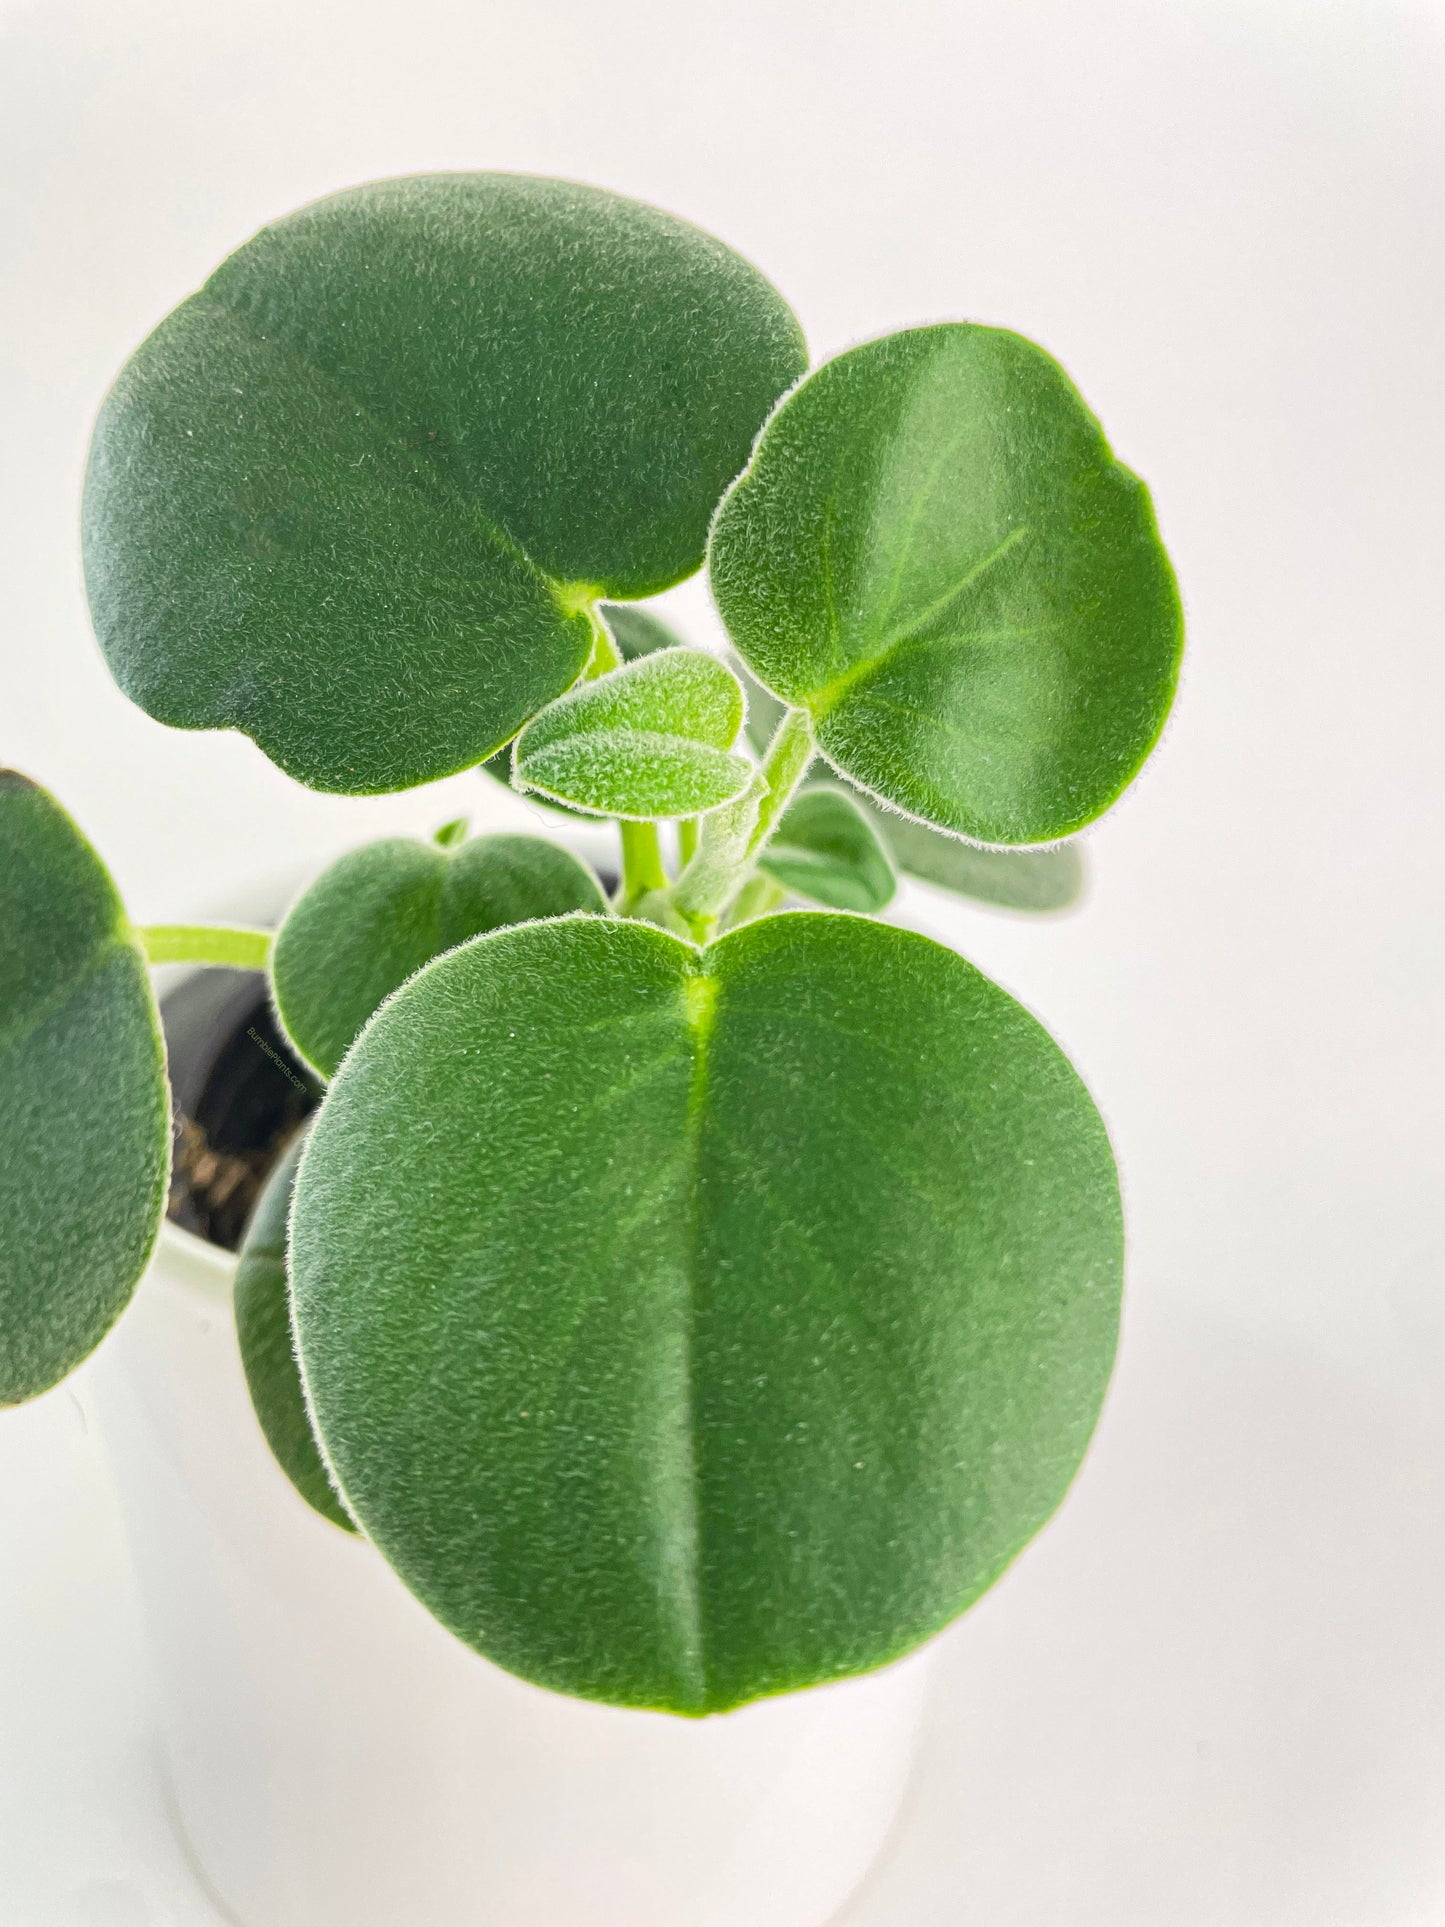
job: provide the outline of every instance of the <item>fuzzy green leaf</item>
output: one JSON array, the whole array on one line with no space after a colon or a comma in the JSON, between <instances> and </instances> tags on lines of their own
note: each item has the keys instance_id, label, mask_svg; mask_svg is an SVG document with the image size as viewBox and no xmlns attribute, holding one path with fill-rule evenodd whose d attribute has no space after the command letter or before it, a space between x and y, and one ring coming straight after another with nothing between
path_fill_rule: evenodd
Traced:
<instances>
[{"instance_id":1,"label":"fuzzy green leaf","mask_svg":"<svg viewBox=\"0 0 1445 1927\"><path fill-rule=\"evenodd\" d=\"M293 1142L271 1175L255 1207L241 1247L234 1285L234 1308L242 1362L255 1414L276 1461L302 1498L326 1519L352 1533L356 1529L336 1495L311 1428L292 1336L286 1266L287 1225L296 1171L305 1140L303 1134Z\"/></svg>"},{"instance_id":2,"label":"fuzzy green leaf","mask_svg":"<svg viewBox=\"0 0 1445 1927\"><path fill-rule=\"evenodd\" d=\"M585 812L638 820L694 816L718 808L747 789L755 766L745 757L731 752L742 726L745 697L736 677L718 659L691 649L669 649L638 658L612 673L577 686L536 716L519 735L513 750L513 784Z\"/></svg>"},{"instance_id":3,"label":"fuzzy green leaf","mask_svg":"<svg viewBox=\"0 0 1445 1927\"><path fill-rule=\"evenodd\" d=\"M174 725L244 729L284 769L315 788L361 793L406 787L479 762L579 675L593 642L585 605L599 594L645 596L691 573L701 560L709 517L775 399L806 365L799 327L775 290L748 264L708 235L651 207L573 183L497 174L451 174L378 182L326 198L264 229L231 258L137 350L103 407L92 447L83 512L87 582L99 640L120 686L155 718Z\"/></svg>"},{"instance_id":4,"label":"fuzzy green leaf","mask_svg":"<svg viewBox=\"0 0 1445 1927\"><path fill-rule=\"evenodd\" d=\"M169 1106L160 1029L144 956L106 869L78 829L46 792L16 772L0 771L0 1232L0 1406L33 1396L62 1379L92 1351L124 1310L153 1249L165 1202L169 1156Z\"/></svg>"},{"instance_id":5,"label":"fuzzy green leaf","mask_svg":"<svg viewBox=\"0 0 1445 1927\"><path fill-rule=\"evenodd\" d=\"M594 872L568 851L537 837L497 833L445 846L404 838L384 839L345 854L318 877L291 908L275 941L272 959L273 994L282 1024L299 1053L325 1077L332 1076L354 1038L382 1001L432 958L468 938L510 925L579 912L606 913L607 903Z\"/></svg>"},{"instance_id":6,"label":"fuzzy green leaf","mask_svg":"<svg viewBox=\"0 0 1445 1927\"><path fill-rule=\"evenodd\" d=\"M843 789L819 784L800 792L790 804L760 860L759 867L791 893L834 908L872 914L886 907L896 892L896 880L889 854L866 814Z\"/></svg>"},{"instance_id":7,"label":"fuzzy green leaf","mask_svg":"<svg viewBox=\"0 0 1445 1927\"><path fill-rule=\"evenodd\" d=\"M1067 908L1083 894L1086 867L1083 852L1076 843L1035 850L985 848L883 808L845 780L847 792L866 815L897 869L955 894L1021 911L1047 913ZM731 664L745 687L747 702L746 730L750 741L761 754L786 712L785 706L760 685L734 653ZM815 765L815 773L804 779L811 785L832 776L825 765Z\"/></svg>"},{"instance_id":8,"label":"fuzzy green leaf","mask_svg":"<svg viewBox=\"0 0 1445 1927\"><path fill-rule=\"evenodd\" d=\"M1098 425L1060 368L1036 346L1004 331L954 323L909 331L852 350L815 372L776 411L716 518L710 552L714 596L737 649L770 692L811 712L822 754L866 790L921 820L989 844L1022 845L1060 838L1100 815L1132 779L1159 735L1174 693L1183 634L1178 596L1145 487L1114 459Z\"/></svg>"},{"instance_id":9,"label":"fuzzy green leaf","mask_svg":"<svg viewBox=\"0 0 1445 1927\"><path fill-rule=\"evenodd\" d=\"M584 919L498 933L453 950L387 1005L347 1059L312 1132L298 1180L291 1249L295 1324L315 1416L351 1513L416 1595L454 1632L502 1665L547 1687L622 1704L697 1714L884 1664L946 1624L992 1583L1062 1498L1094 1424L1114 1353L1121 1264L1119 1193L1104 1127L1075 1073L1034 1019L966 962L923 937L855 918L805 911L749 923L702 951L642 923Z\"/></svg>"},{"instance_id":10,"label":"fuzzy green leaf","mask_svg":"<svg viewBox=\"0 0 1445 1927\"><path fill-rule=\"evenodd\" d=\"M605 624L625 662L629 662L664 649L684 647L683 640L671 626L647 609L627 604L603 603L598 605L597 613ZM512 748L508 745L486 760L483 766L490 775L503 784L510 784L512 769ZM568 815L583 814L551 799L544 799Z\"/></svg>"}]
</instances>

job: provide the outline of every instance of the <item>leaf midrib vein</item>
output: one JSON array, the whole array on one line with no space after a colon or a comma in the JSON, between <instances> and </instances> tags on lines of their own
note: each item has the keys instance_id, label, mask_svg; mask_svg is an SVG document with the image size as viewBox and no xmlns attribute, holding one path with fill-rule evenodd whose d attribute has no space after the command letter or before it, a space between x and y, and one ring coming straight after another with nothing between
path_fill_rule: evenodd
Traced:
<instances>
[{"instance_id":1,"label":"leaf midrib vein","mask_svg":"<svg viewBox=\"0 0 1445 1927\"><path fill-rule=\"evenodd\" d=\"M510 532L483 509L480 503L458 493L431 461L425 450L411 448L337 377L304 352L263 332L250 316L226 303L209 286L194 298L198 303L207 302L226 315L265 351L304 370L307 375L342 398L415 473L424 477L442 499L473 521L487 540L530 573L560 601L569 587L550 574Z\"/></svg>"},{"instance_id":2,"label":"leaf midrib vein","mask_svg":"<svg viewBox=\"0 0 1445 1927\"><path fill-rule=\"evenodd\" d=\"M1031 532L1028 524L1020 524L1008 532L990 553L973 563L947 588L901 628L888 635L874 654L856 663L816 691L810 692L806 701L816 720L821 720L845 696L908 653L922 653L934 648L970 646L989 640L1006 639L1012 632L1000 631L930 637L920 634Z\"/></svg>"},{"instance_id":3,"label":"leaf midrib vein","mask_svg":"<svg viewBox=\"0 0 1445 1927\"><path fill-rule=\"evenodd\" d=\"M686 1296L682 1320L682 1423L679 1430L686 1449L685 1484L688 1495L687 1515L679 1520L681 1584L676 1602L682 1645L684 1682L700 1712L707 1704L707 1684L701 1580L702 1564L702 1520L700 1450L696 1390L697 1283L701 1269L702 1216L701 1205L701 1145L709 1082L709 1052L717 1014L719 980L700 971L684 980L685 1015L692 1035L693 1057L685 1126L687 1154L683 1282Z\"/></svg>"}]
</instances>

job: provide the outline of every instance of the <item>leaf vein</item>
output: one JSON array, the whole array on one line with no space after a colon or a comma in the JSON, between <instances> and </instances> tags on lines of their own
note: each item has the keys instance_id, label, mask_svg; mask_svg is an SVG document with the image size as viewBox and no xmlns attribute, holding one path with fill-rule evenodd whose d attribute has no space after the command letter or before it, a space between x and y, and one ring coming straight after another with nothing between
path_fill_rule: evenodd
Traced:
<instances>
[{"instance_id":1,"label":"leaf vein","mask_svg":"<svg viewBox=\"0 0 1445 1927\"><path fill-rule=\"evenodd\" d=\"M194 299L209 303L229 317L259 346L276 358L293 363L313 379L342 398L410 468L415 476L423 477L449 506L462 512L479 527L484 537L528 572L561 601L568 587L548 573L504 526L485 511L479 503L458 493L430 460L426 450L408 447L395 432L356 396L336 375L330 373L309 355L261 331L250 316L226 303L209 287Z\"/></svg>"}]
</instances>

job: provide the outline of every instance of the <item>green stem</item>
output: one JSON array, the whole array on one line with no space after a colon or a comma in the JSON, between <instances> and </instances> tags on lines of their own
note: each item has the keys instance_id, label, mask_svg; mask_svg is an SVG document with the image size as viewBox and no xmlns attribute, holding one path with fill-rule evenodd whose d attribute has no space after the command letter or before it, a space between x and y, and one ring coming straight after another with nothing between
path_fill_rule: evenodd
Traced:
<instances>
[{"instance_id":1,"label":"green stem","mask_svg":"<svg viewBox=\"0 0 1445 1927\"><path fill-rule=\"evenodd\" d=\"M769 792L765 771L755 770L749 788L738 797L702 817L697 850L670 893L675 908L692 925L718 917L751 871L749 852L760 809Z\"/></svg>"},{"instance_id":2,"label":"green stem","mask_svg":"<svg viewBox=\"0 0 1445 1927\"><path fill-rule=\"evenodd\" d=\"M699 832L698 818L682 818L678 824L678 845L679 869L684 868L695 853L698 844Z\"/></svg>"},{"instance_id":3,"label":"green stem","mask_svg":"<svg viewBox=\"0 0 1445 1927\"><path fill-rule=\"evenodd\" d=\"M748 856L753 859L767 842L811 763L815 750L810 714L805 709L796 708L788 710L780 722L763 760L762 771L768 785L768 792L760 806L756 825L748 847Z\"/></svg>"},{"instance_id":4,"label":"green stem","mask_svg":"<svg viewBox=\"0 0 1445 1927\"><path fill-rule=\"evenodd\" d=\"M619 906L625 915L649 892L666 889L668 880L662 858L657 825L649 821L640 822L623 820L620 824L623 865L623 875Z\"/></svg>"},{"instance_id":5,"label":"green stem","mask_svg":"<svg viewBox=\"0 0 1445 1927\"><path fill-rule=\"evenodd\" d=\"M806 711L790 708L781 721L749 789L740 797L701 818L696 850L670 893L674 908L694 927L720 918L754 873L755 863L815 754L810 719Z\"/></svg>"},{"instance_id":6,"label":"green stem","mask_svg":"<svg viewBox=\"0 0 1445 1927\"><path fill-rule=\"evenodd\" d=\"M588 613L593 635L593 649L583 672L582 681L593 680L622 666L624 660L604 621L593 608L589 607Z\"/></svg>"},{"instance_id":7,"label":"green stem","mask_svg":"<svg viewBox=\"0 0 1445 1927\"><path fill-rule=\"evenodd\" d=\"M264 969L268 963L272 942L272 932L251 927L214 925L152 925L138 928L136 934L151 965L191 962L251 969Z\"/></svg>"}]
</instances>

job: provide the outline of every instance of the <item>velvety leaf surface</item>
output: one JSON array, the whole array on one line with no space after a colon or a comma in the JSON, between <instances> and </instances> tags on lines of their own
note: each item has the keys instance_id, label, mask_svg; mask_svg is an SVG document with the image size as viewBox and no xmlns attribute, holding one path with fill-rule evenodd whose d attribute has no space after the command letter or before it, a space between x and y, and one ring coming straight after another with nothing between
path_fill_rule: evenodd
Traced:
<instances>
[{"instance_id":1,"label":"velvety leaf surface","mask_svg":"<svg viewBox=\"0 0 1445 1927\"><path fill-rule=\"evenodd\" d=\"M666 649L637 659L608 674L577 686L536 716L519 735L513 749L513 784L587 812L637 820L693 816L716 808L746 790L755 767L746 757L731 753L743 723L744 695L736 678L718 659L692 649Z\"/></svg>"},{"instance_id":2,"label":"velvety leaf surface","mask_svg":"<svg viewBox=\"0 0 1445 1927\"><path fill-rule=\"evenodd\" d=\"M592 645L584 604L598 593L644 596L692 572L701 560L709 517L776 397L806 365L798 325L770 283L718 241L659 210L594 189L521 175L453 174L377 182L326 198L260 231L167 319L133 356L100 412L83 506L86 574L98 638L121 688L164 723L244 729L283 768L314 787L356 793L403 788L482 760L579 675Z\"/></svg>"},{"instance_id":3,"label":"velvety leaf surface","mask_svg":"<svg viewBox=\"0 0 1445 1927\"><path fill-rule=\"evenodd\" d=\"M790 892L836 909L872 914L884 909L896 893L896 880L889 855L867 815L842 788L821 785L802 790L791 802L760 861L759 867Z\"/></svg>"},{"instance_id":4,"label":"velvety leaf surface","mask_svg":"<svg viewBox=\"0 0 1445 1927\"><path fill-rule=\"evenodd\" d=\"M47 793L16 772L0 771L0 1232L0 1404L16 1403L57 1383L89 1354L124 1310L154 1245L165 1201L169 1156L169 1106L160 1028L146 966L113 883L79 830Z\"/></svg>"},{"instance_id":5,"label":"velvety leaf surface","mask_svg":"<svg viewBox=\"0 0 1445 1927\"><path fill-rule=\"evenodd\" d=\"M952 323L893 335L846 353L817 371L777 410L719 513L711 541L712 589L736 647L773 694L810 710L823 754L864 788L917 818L983 842L1016 846L1063 837L1100 814L1128 784L1157 738L1172 701L1182 641L1180 605L1145 487L1114 459L1098 425L1060 368L1036 346L1005 331Z\"/></svg>"},{"instance_id":6,"label":"velvety leaf surface","mask_svg":"<svg viewBox=\"0 0 1445 1927\"><path fill-rule=\"evenodd\" d=\"M665 648L678 648L684 646L682 638L662 619L646 609L624 604L602 603L597 609L625 661L631 661ZM509 744L488 758L484 766L488 773L503 784L510 784L512 765L511 748ZM569 815L580 814L551 799L545 799Z\"/></svg>"},{"instance_id":7,"label":"velvety leaf surface","mask_svg":"<svg viewBox=\"0 0 1445 1927\"><path fill-rule=\"evenodd\" d=\"M1076 843L1035 850L985 848L878 806L861 791L847 784L848 793L869 819L897 869L960 895L1021 911L1050 912L1069 907L1083 892L1086 868L1083 851ZM731 664L743 683L747 699L746 735L761 755L785 713L785 706L759 684L735 654ZM818 763L806 781L812 785L833 777L826 764Z\"/></svg>"},{"instance_id":8,"label":"velvety leaf surface","mask_svg":"<svg viewBox=\"0 0 1445 1927\"><path fill-rule=\"evenodd\" d=\"M606 913L606 901L594 872L569 852L541 838L498 833L444 846L408 838L386 838L343 855L309 886L289 912L275 942L271 963L274 998L283 1026L298 1050L323 1076L331 1077L358 1032L385 998L432 957L470 937L509 925L581 911Z\"/></svg>"},{"instance_id":9,"label":"velvety leaf surface","mask_svg":"<svg viewBox=\"0 0 1445 1927\"><path fill-rule=\"evenodd\" d=\"M311 1428L292 1337L286 1267L287 1226L296 1170L305 1141L304 1133L293 1142L271 1175L257 1203L241 1247L234 1285L234 1308L241 1356L254 1410L274 1457L302 1498L318 1512L347 1531L356 1531L335 1493Z\"/></svg>"},{"instance_id":10,"label":"velvety leaf surface","mask_svg":"<svg viewBox=\"0 0 1445 1927\"><path fill-rule=\"evenodd\" d=\"M366 1031L332 1087L302 1161L292 1233L294 1308L306 1382L350 1511L416 1594L448 1627L503 1666L547 1686L605 1701L699 1713L883 1664L945 1624L989 1585L1059 1502L1090 1436L1114 1354L1121 1260L1120 1200L1104 1127L1075 1073L1032 1017L959 957L924 938L852 917L798 912L745 925L702 952L646 924L589 918L498 933L452 951L415 978Z\"/></svg>"}]
</instances>

